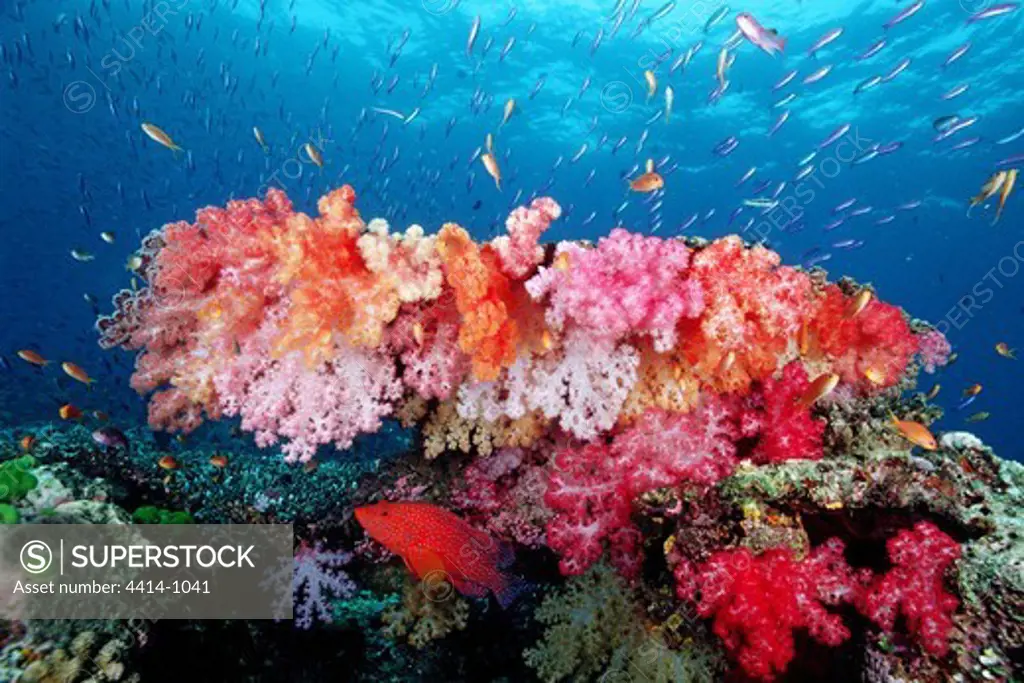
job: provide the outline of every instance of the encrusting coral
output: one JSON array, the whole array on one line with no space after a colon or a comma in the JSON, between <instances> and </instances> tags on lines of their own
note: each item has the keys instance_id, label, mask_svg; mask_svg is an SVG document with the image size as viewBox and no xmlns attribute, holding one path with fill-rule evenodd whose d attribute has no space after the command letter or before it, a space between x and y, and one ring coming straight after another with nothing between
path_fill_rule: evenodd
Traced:
<instances>
[{"instance_id":1,"label":"encrusting coral","mask_svg":"<svg viewBox=\"0 0 1024 683\"><path fill-rule=\"evenodd\" d=\"M505 234L482 244L454 223L429 236L418 225L396 234L381 219L364 223L354 206L355 192L347 185L321 198L317 218L295 212L283 192L200 211L195 224L173 223L147 237L140 253L145 289L117 294L114 313L97 321L103 346L139 350L132 386L150 397L150 423L156 428L191 431L206 419L238 416L262 448L278 444L288 461L308 461L326 444L346 450L360 434L378 431L389 417L420 428L421 449L429 460L454 452L459 476L429 495L500 539L555 552L562 575L577 577L563 600L570 604L606 585L650 601L651 628L660 629L674 608L687 605L709 623L733 661L750 677L770 679L799 659L801 630L827 646L847 646L853 629L870 629L873 644L894 634L914 644L915 663L934 667L990 617L963 603L954 575L960 565L979 575L988 570L963 549L965 524L936 503L920 516L908 508L874 537L876 567L857 561L863 538L831 520L853 506L878 514L897 503L859 499L886 462L870 460L880 446L908 457L912 446L891 424L890 411L925 428L935 415L923 398L900 398L919 372L944 366L951 348L940 333L847 281L828 283L821 272L783 266L779 254L731 236L704 243L633 234L619 227L595 244L539 242L562 209L546 197L511 212ZM550 597L538 613L549 635L580 655L575 663L554 663L553 646L539 645L527 657L545 680L580 679L629 664L613 650L636 648L651 629L638 628L632 601L607 597L591 627L563 617ZM440 605L413 587L384 620L418 647L468 623L469 603L457 597ZM421 626L399 613L427 615L448 609L445 627ZM670 657L684 656L685 644L660 632ZM838 608L868 617L855 625L842 618ZM1015 636L1000 637L1000 653L1014 647ZM928 553L928 562L908 562L913 553ZM687 680L706 680L699 665ZM969 613L971 630L958 625Z\"/></svg>"}]
</instances>

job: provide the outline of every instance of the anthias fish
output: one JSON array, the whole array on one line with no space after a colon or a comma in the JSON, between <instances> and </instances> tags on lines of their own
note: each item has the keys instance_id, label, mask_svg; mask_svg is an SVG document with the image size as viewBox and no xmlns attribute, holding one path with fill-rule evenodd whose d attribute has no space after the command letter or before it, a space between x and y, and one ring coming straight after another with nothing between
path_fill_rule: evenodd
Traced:
<instances>
[{"instance_id":1,"label":"anthias fish","mask_svg":"<svg viewBox=\"0 0 1024 683\"><path fill-rule=\"evenodd\" d=\"M510 606L521 586L520 582L505 571L514 559L510 549L500 544L491 536L470 526L467 522L443 508L424 502L384 502L355 508L355 517L371 537L402 558L409 570L420 580L443 579L449 581L463 595L480 598L492 593L503 607Z\"/></svg>"}]
</instances>

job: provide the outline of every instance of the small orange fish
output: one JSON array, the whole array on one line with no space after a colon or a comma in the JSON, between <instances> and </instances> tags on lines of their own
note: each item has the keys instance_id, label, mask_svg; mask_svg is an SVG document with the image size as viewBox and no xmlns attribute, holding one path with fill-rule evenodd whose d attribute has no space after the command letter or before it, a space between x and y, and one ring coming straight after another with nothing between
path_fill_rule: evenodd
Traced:
<instances>
[{"instance_id":1,"label":"small orange fish","mask_svg":"<svg viewBox=\"0 0 1024 683\"><path fill-rule=\"evenodd\" d=\"M869 367L864 371L864 375L874 386L881 386L885 384L886 378L884 373L876 367Z\"/></svg>"},{"instance_id":2,"label":"small orange fish","mask_svg":"<svg viewBox=\"0 0 1024 683\"><path fill-rule=\"evenodd\" d=\"M171 455L168 454L161 457L157 463L160 468L167 471L172 471L178 469L179 465L178 461Z\"/></svg>"},{"instance_id":3,"label":"small orange fish","mask_svg":"<svg viewBox=\"0 0 1024 683\"><path fill-rule=\"evenodd\" d=\"M413 338L417 345L418 346L422 346L424 342L424 331L422 323L418 322L413 323L412 332Z\"/></svg>"},{"instance_id":4,"label":"small orange fish","mask_svg":"<svg viewBox=\"0 0 1024 683\"><path fill-rule=\"evenodd\" d=\"M21 350L17 352L18 357L27 362L38 367L44 367L50 362L41 356L38 352L31 350Z\"/></svg>"},{"instance_id":5,"label":"small orange fish","mask_svg":"<svg viewBox=\"0 0 1024 683\"><path fill-rule=\"evenodd\" d=\"M105 412L97 410L93 410L91 414L94 419L101 422L105 422L109 420L109 416Z\"/></svg>"},{"instance_id":6,"label":"small orange fish","mask_svg":"<svg viewBox=\"0 0 1024 683\"><path fill-rule=\"evenodd\" d=\"M61 367L67 375L76 380L89 386L95 381L88 374L85 370L73 363L69 362L64 362Z\"/></svg>"},{"instance_id":7,"label":"small orange fish","mask_svg":"<svg viewBox=\"0 0 1024 683\"><path fill-rule=\"evenodd\" d=\"M835 389L838 384L840 379L838 374L832 373L826 373L813 380L804 394L798 401L798 405L802 407L810 407L819 400L827 396Z\"/></svg>"},{"instance_id":8,"label":"small orange fish","mask_svg":"<svg viewBox=\"0 0 1024 683\"><path fill-rule=\"evenodd\" d=\"M36 442L36 438L32 435L25 435L20 441L20 446L23 452L28 452L32 449Z\"/></svg>"},{"instance_id":9,"label":"small orange fish","mask_svg":"<svg viewBox=\"0 0 1024 683\"><path fill-rule=\"evenodd\" d=\"M1000 342L995 345L995 349L998 354L1003 357L1011 359L1016 359L1015 351L1008 346L1005 342Z\"/></svg>"},{"instance_id":10,"label":"small orange fish","mask_svg":"<svg viewBox=\"0 0 1024 683\"><path fill-rule=\"evenodd\" d=\"M736 361L736 355L735 351L730 350L722 361L719 368L719 373L724 375L732 369Z\"/></svg>"},{"instance_id":11,"label":"small orange fish","mask_svg":"<svg viewBox=\"0 0 1024 683\"><path fill-rule=\"evenodd\" d=\"M805 356L809 353L810 347L810 331L808 325L806 323L802 324L799 332L798 341L799 352L801 356Z\"/></svg>"},{"instance_id":12,"label":"small orange fish","mask_svg":"<svg viewBox=\"0 0 1024 683\"><path fill-rule=\"evenodd\" d=\"M925 449L931 451L937 450L938 446L937 441L928 428L917 422L900 420L893 415L891 416L894 426L899 430L904 437L912 443Z\"/></svg>"},{"instance_id":13,"label":"small orange fish","mask_svg":"<svg viewBox=\"0 0 1024 683\"><path fill-rule=\"evenodd\" d=\"M657 90L657 79L654 73L647 69L644 73L645 80L647 85L648 102L654 96Z\"/></svg>"},{"instance_id":14,"label":"small orange fish","mask_svg":"<svg viewBox=\"0 0 1024 683\"><path fill-rule=\"evenodd\" d=\"M552 266L555 270L566 271L570 268L571 262L571 258L568 252L561 252L554 260Z\"/></svg>"},{"instance_id":15,"label":"small orange fish","mask_svg":"<svg viewBox=\"0 0 1024 683\"><path fill-rule=\"evenodd\" d=\"M975 383L963 390L963 397L969 397L978 395L982 390L983 388L981 384Z\"/></svg>"},{"instance_id":16,"label":"small orange fish","mask_svg":"<svg viewBox=\"0 0 1024 683\"><path fill-rule=\"evenodd\" d=\"M500 191L501 189L501 171L495 156L489 152L481 155L481 160L490 176L495 180L496 188Z\"/></svg>"},{"instance_id":17,"label":"small orange fish","mask_svg":"<svg viewBox=\"0 0 1024 683\"><path fill-rule=\"evenodd\" d=\"M60 417L64 420L77 420L82 418L83 414L81 410L72 404L68 403L60 407L59 412Z\"/></svg>"},{"instance_id":18,"label":"small orange fish","mask_svg":"<svg viewBox=\"0 0 1024 683\"><path fill-rule=\"evenodd\" d=\"M545 329L542 334L541 342L543 347L545 351L549 351L554 348L555 343L552 335L549 330Z\"/></svg>"},{"instance_id":19,"label":"small orange fish","mask_svg":"<svg viewBox=\"0 0 1024 683\"><path fill-rule=\"evenodd\" d=\"M862 289L854 296L847 306L844 312L844 317L848 319L854 318L864 310L870 302L872 298L872 294L870 290L866 289Z\"/></svg>"},{"instance_id":20,"label":"small orange fish","mask_svg":"<svg viewBox=\"0 0 1024 683\"><path fill-rule=\"evenodd\" d=\"M481 598L492 592L503 607L508 607L520 591L521 582L503 571L514 559L511 550L486 533L472 527L465 521L443 508L425 502L382 502L355 508L355 517L372 538L403 559L408 569L422 581L448 581L463 595Z\"/></svg>"},{"instance_id":21,"label":"small orange fish","mask_svg":"<svg viewBox=\"0 0 1024 683\"><path fill-rule=\"evenodd\" d=\"M658 172L647 172L630 182L630 188L634 191L644 193L650 193L664 188L664 179Z\"/></svg>"},{"instance_id":22,"label":"small orange fish","mask_svg":"<svg viewBox=\"0 0 1024 683\"><path fill-rule=\"evenodd\" d=\"M317 471L319 465L317 460L311 459L303 464L303 471L310 474Z\"/></svg>"},{"instance_id":23,"label":"small orange fish","mask_svg":"<svg viewBox=\"0 0 1024 683\"><path fill-rule=\"evenodd\" d=\"M228 460L227 456L220 454L215 454L210 457L209 464L214 467L218 469L225 469L228 465Z\"/></svg>"}]
</instances>

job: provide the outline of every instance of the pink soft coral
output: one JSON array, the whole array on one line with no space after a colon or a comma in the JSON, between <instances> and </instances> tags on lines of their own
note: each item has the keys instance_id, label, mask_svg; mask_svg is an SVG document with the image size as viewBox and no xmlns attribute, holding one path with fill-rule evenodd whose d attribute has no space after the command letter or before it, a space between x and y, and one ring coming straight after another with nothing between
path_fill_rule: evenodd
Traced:
<instances>
[{"instance_id":1,"label":"pink soft coral","mask_svg":"<svg viewBox=\"0 0 1024 683\"><path fill-rule=\"evenodd\" d=\"M742 436L736 421L736 407L728 399L708 394L702 397L698 408L692 412L683 414L654 409L648 410L635 423L618 434L613 441L613 451L616 456L615 466L624 473L628 492L631 498L653 489L687 483L710 485L731 474L736 464L736 442Z\"/></svg>"},{"instance_id":2,"label":"pink soft coral","mask_svg":"<svg viewBox=\"0 0 1024 683\"><path fill-rule=\"evenodd\" d=\"M755 431L760 435L752 457L757 463L771 463L794 459L806 459L817 460L823 458L823 437L826 425L824 420L813 419L809 407L802 405L799 400L811 384L802 363L795 361L787 365L779 379L770 378L764 381L761 388L749 397L744 422L745 431L749 434Z\"/></svg>"},{"instance_id":3,"label":"pink soft coral","mask_svg":"<svg viewBox=\"0 0 1024 683\"><path fill-rule=\"evenodd\" d=\"M613 564L626 576L635 576L639 569L636 538L640 534L631 521L631 501L625 481L619 476L610 449L601 443L592 443L579 448L565 448L556 453L544 502L556 515L547 525L547 544L561 556L559 567L563 575L579 575L601 558L606 541L611 548Z\"/></svg>"},{"instance_id":4,"label":"pink soft coral","mask_svg":"<svg viewBox=\"0 0 1024 683\"><path fill-rule=\"evenodd\" d=\"M639 570L639 533L630 519L633 501L642 494L657 488L690 484L708 486L731 474L735 465L736 440L740 437L733 401L711 395L702 398L699 409L686 415L654 410L645 413L638 422L617 435L609 447L602 443L592 443L577 449L565 448L556 457L545 502L556 514L548 526L548 543L562 558L560 565L563 574L580 574L599 559L607 541L612 563L627 578L633 578Z\"/></svg>"},{"instance_id":5,"label":"pink soft coral","mask_svg":"<svg viewBox=\"0 0 1024 683\"><path fill-rule=\"evenodd\" d=\"M923 369L929 373L934 373L938 368L946 365L952 352L952 348L948 340L943 333L934 328L918 334L919 352Z\"/></svg>"},{"instance_id":6,"label":"pink soft coral","mask_svg":"<svg viewBox=\"0 0 1024 683\"><path fill-rule=\"evenodd\" d=\"M543 249L538 243L539 238L549 227L551 222L561 217L561 207L552 198L542 197L534 200L529 207L516 207L505 221L508 235L496 237L491 244L500 257L503 270L510 278L520 280L531 274L536 267L543 259Z\"/></svg>"},{"instance_id":7,"label":"pink soft coral","mask_svg":"<svg viewBox=\"0 0 1024 683\"><path fill-rule=\"evenodd\" d=\"M886 574L876 577L863 592L858 601L858 609L888 632L892 632L898 616L902 614L910 631L917 637L925 651L936 656L943 656L947 653L949 635L953 627L952 616L959 604L957 598L944 589L943 580L945 571L962 553L958 543L929 522L919 522L910 530L903 530L887 542L889 557L894 566Z\"/></svg>"},{"instance_id":8,"label":"pink soft coral","mask_svg":"<svg viewBox=\"0 0 1024 683\"><path fill-rule=\"evenodd\" d=\"M264 448L286 439L282 451L289 461L311 459L319 445L332 443L341 450L349 447L357 434L376 431L401 394L400 384L395 377L395 368L389 358L378 353L352 347L338 347L333 350L331 359L310 367L300 350L275 359L269 352L269 340L276 332L275 320L271 318L260 332L240 343L237 357L219 369L213 379L224 415L241 415L243 429L254 431L257 444Z\"/></svg>"},{"instance_id":9,"label":"pink soft coral","mask_svg":"<svg viewBox=\"0 0 1024 683\"><path fill-rule=\"evenodd\" d=\"M832 539L814 550L803 560L797 560L790 549L771 549L757 556L745 548L718 551L696 571L691 564L684 562L676 567L680 598L692 599L697 589L701 593L696 608L700 616L713 618L715 632L746 673L752 677L768 680L785 671L795 654L794 631L805 628L813 638L827 645L836 646L848 638L850 633L839 616L828 611L826 607L852 601L857 593L859 579L847 564L843 556L844 546L838 539Z\"/></svg>"},{"instance_id":10,"label":"pink soft coral","mask_svg":"<svg viewBox=\"0 0 1024 683\"><path fill-rule=\"evenodd\" d=\"M392 352L398 354L402 362L402 382L423 398L435 398L443 400L451 398L469 372L470 360L459 348L459 314L449 296L443 296L426 307L418 307L403 311L389 329L388 340Z\"/></svg>"},{"instance_id":11,"label":"pink soft coral","mask_svg":"<svg viewBox=\"0 0 1024 683\"><path fill-rule=\"evenodd\" d=\"M543 503L548 481L547 470L535 461L528 452L517 448L504 448L489 456L476 459L465 469L463 485L452 498L453 505L465 511L470 522L499 538L510 539L528 547L538 547L545 543L545 526L551 515Z\"/></svg>"},{"instance_id":12,"label":"pink soft coral","mask_svg":"<svg viewBox=\"0 0 1024 683\"><path fill-rule=\"evenodd\" d=\"M559 246L555 266L546 269L527 282L527 290L535 300L548 300L546 316L549 325L560 331L570 324L585 328L589 334L616 341L632 333L651 335L657 350L666 351L676 343L676 325L681 317L696 317L703 310L704 302L699 284L685 277L690 260L690 250L679 241L633 234L621 229L614 229L607 238L601 239L595 249L586 249L566 242Z\"/></svg>"}]
</instances>

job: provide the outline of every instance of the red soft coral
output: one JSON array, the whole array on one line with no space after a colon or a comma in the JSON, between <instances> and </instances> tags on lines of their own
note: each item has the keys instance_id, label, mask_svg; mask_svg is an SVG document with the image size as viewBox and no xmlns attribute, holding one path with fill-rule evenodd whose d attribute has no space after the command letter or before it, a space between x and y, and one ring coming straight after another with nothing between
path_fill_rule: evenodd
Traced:
<instances>
[{"instance_id":1,"label":"red soft coral","mask_svg":"<svg viewBox=\"0 0 1024 683\"><path fill-rule=\"evenodd\" d=\"M953 626L952 617L959 604L957 598L946 591L943 585L943 577L946 570L962 553L958 543L929 522L919 522L910 530L903 530L887 542L889 557L894 566L886 574L876 577L865 589L857 602L858 609L888 632L892 632L898 616L902 614L911 633L915 634L925 651L936 656L944 656L948 650L948 638Z\"/></svg>"},{"instance_id":2,"label":"red soft coral","mask_svg":"<svg viewBox=\"0 0 1024 683\"><path fill-rule=\"evenodd\" d=\"M813 418L809 407L801 404L799 400L811 384L806 371L801 362L795 361L786 365L780 379L770 378L764 381L759 391L749 397L744 422L746 434L757 430L759 438L752 457L758 463L772 463L795 459L806 459L817 460L823 458L823 438L826 422Z\"/></svg>"},{"instance_id":3,"label":"red soft coral","mask_svg":"<svg viewBox=\"0 0 1024 683\"><path fill-rule=\"evenodd\" d=\"M636 422L616 436L613 442L613 451L616 456L615 467L624 473L631 498L658 488L677 485L686 482L704 486L713 484L732 473L736 463L736 442L742 436L736 422L736 411L733 402L725 398L708 394L702 397L696 410L683 414L654 409L646 411Z\"/></svg>"},{"instance_id":4,"label":"red soft coral","mask_svg":"<svg viewBox=\"0 0 1024 683\"><path fill-rule=\"evenodd\" d=\"M578 449L566 448L556 456L545 503L556 515L548 525L549 546L563 557L560 566L563 574L580 574L601 557L604 542L608 543L612 564L627 578L634 578L639 570L639 533L631 521L632 502L643 493L659 488L691 483L702 486L710 485L729 475L735 466L736 441L741 435L735 420L737 411L732 400L712 395L703 396L699 409L687 414L677 414L655 409L648 411L633 425L616 436L611 445L592 443Z\"/></svg>"},{"instance_id":5,"label":"red soft coral","mask_svg":"<svg viewBox=\"0 0 1024 683\"><path fill-rule=\"evenodd\" d=\"M844 543L833 538L801 560L796 560L791 549L771 549L757 556L745 548L718 551L691 576L692 565L685 563L676 568L681 597L688 597L699 588L698 615L714 619L714 630L745 672L750 676L768 680L785 671L795 654L793 631L805 628L814 639L835 647L851 635L839 616L828 611L825 607L853 601L859 580L843 558Z\"/></svg>"},{"instance_id":6,"label":"red soft coral","mask_svg":"<svg viewBox=\"0 0 1024 683\"><path fill-rule=\"evenodd\" d=\"M919 341L910 328L900 308L873 298L859 314L851 317L849 313L850 299L837 285L828 285L816 313L808 328L817 350L813 355L822 354L842 380L867 391L876 386L886 387L894 385L902 378L910 360L918 351Z\"/></svg>"},{"instance_id":7,"label":"red soft coral","mask_svg":"<svg viewBox=\"0 0 1024 683\"><path fill-rule=\"evenodd\" d=\"M556 453L544 502L556 515L547 525L547 544L562 557L559 564L562 575L579 575L601 558L606 541L611 546L613 561L624 575L635 576L639 566L636 554L635 536L639 535L630 518L631 501L625 481L618 474L610 449L601 443L592 443L579 448L565 448Z\"/></svg>"}]
</instances>

